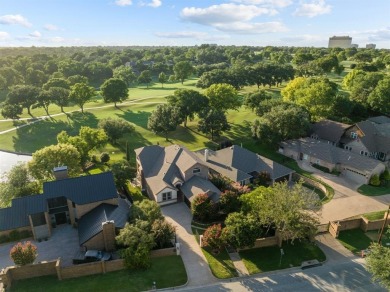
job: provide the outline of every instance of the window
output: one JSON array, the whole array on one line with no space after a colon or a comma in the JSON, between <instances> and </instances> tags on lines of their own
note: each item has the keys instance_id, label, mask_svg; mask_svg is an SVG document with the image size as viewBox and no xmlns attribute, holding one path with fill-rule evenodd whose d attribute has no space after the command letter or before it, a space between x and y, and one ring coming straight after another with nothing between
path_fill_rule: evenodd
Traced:
<instances>
[{"instance_id":1,"label":"window","mask_svg":"<svg viewBox=\"0 0 390 292\"><path fill-rule=\"evenodd\" d=\"M358 136L356 132L351 132L350 136L352 137L350 138L356 139Z\"/></svg>"},{"instance_id":2,"label":"window","mask_svg":"<svg viewBox=\"0 0 390 292\"><path fill-rule=\"evenodd\" d=\"M193 174L198 173L200 173L201 169L200 171L200 168L194 168L192 171Z\"/></svg>"},{"instance_id":3,"label":"window","mask_svg":"<svg viewBox=\"0 0 390 292\"><path fill-rule=\"evenodd\" d=\"M360 151L360 154L363 155L364 151Z\"/></svg>"},{"instance_id":4,"label":"window","mask_svg":"<svg viewBox=\"0 0 390 292\"><path fill-rule=\"evenodd\" d=\"M162 194L162 200L164 201L171 200L172 198L172 192L166 192Z\"/></svg>"}]
</instances>

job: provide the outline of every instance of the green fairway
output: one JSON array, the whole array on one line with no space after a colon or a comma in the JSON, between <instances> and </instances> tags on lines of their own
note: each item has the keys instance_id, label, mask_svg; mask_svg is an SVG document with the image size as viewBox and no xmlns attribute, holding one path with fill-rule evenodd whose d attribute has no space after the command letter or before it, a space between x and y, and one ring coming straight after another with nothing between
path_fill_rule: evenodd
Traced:
<instances>
[{"instance_id":1,"label":"green fairway","mask_svg":"<svg viewBox=\"0 0 390 292\"><path fill-rule=\"evenodd\" d=\"M152 265L150 269L143 271L134 271L124 270L98 275L87 276L59 281L56 276L48 276L23 280L15 281L12 285L11 291L141 291L152 290L153 282L157 283L155 287L159 289L184 285L187 280L187 276L182 259L178 256L159 257L152 259Z\"/></svg>"}]
</instances>

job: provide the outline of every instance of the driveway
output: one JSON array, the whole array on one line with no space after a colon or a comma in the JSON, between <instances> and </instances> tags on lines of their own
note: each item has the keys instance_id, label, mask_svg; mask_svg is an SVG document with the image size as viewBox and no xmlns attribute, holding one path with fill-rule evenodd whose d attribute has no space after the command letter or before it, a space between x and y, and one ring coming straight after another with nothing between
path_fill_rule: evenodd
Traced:
<instances>
[{"instance_id":1,"label":"driveway","mask_svg":"<svg viewBox=\"0 0 390 292\"><path fill-rule=\"evenodd\" d=\"M30 241L37 246L38 256L35 262L56 260L57 258L61 257L62 261L61 262L62 266L68 266L72 264L72 259L77 250L79 250L78 234L77 230L70 225L66 224L64 225L60 225L53 229L52 237L51 237L46 241L38 242L31 239ZM0 270L8 266L13 266L14 264L9 255L10 250L17 242L0 245ZM22 242L27 240L21 240Z\"/></svg>"},{"instance_id":2,"label":"driveway","mask_svg":"<svg viewBox=\"0 0 390 292\"><path fill-rule=\"evenodd\" d=\"M176 228L176 233L178 241L181 245L181 255L187 272L188 280L188 286L201 286L209 284L216 283L217 279L212 274L207 261L204 256L199 245L196 240L192 232L191 227L192 216L188 207L183 203L180 203L162 207L162 212L168 222L171 222Z\"/></svg>"},{"instance_id":3,"label":"driveway","mask_svg":"<svg viewBox=\"0 0 390 292\"><path fill-rule=\"evenodd\" d=\"M314 176L320 179L331 186L335 191L335 196L330 202L323 205L322 211L319 219L321 223L327 223L330 221L336 221L370 212L386 210L390 202L390 194L387 195L371 197L360 194L356 190L360 185L342 176L337 176L325 173L322 172L306 163L299 162L299 166L303 169L312 172Z\"/></svg>"}]
</instances>

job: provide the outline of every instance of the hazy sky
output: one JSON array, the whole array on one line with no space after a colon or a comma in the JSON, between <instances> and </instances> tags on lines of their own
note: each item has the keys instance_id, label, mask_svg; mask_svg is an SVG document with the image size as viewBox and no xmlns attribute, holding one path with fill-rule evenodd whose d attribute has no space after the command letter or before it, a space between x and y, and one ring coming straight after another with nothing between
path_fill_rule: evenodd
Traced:
<instances>
[{"instance_id":1,"label":"hazy sky","mask_svg":"<svg viewBox=\"0 0 390 292\"><path fill-rule=\"evenodd\" d=\"M326 47L330 36L337 35L349 35L359 47L364 47L368 43L376 43L378 48L390 48L390 0L227 0L223 1L193 0L0 0L0 46L55 46L106 45L195 45L205 43L213 43L223 45L256 45L260 46L273 45Z\"/></svg>"}]
</instances>

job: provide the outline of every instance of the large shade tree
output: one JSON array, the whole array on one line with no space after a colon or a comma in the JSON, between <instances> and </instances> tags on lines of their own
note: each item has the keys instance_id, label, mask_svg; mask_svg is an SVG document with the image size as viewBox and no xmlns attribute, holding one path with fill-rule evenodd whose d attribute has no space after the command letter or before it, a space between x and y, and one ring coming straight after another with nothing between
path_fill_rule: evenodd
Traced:
<instances>
[{"instance_id":1,"label":"large shade tree","mask_svg":"<svg viewBox=\"0 0 390 292\"><path fill-rule=\"evenodd\" d=\"M117 102L122 102L128 98L128 88L126 83L122 80L118 78L111 78L107 80L106 80L101 87L102 94L103 96L104 102L108 103L110 102L114 102L114 106L117 107Z\"/></svg>"},{"instance_id":2,"label":"large shade tree","mask_svg":"<svg viewBox=\"0 0 390 292\"><path fill-rule=\"evenodd\" d=\"M40 92L40 88L30 85L17 85L13 87L12 87L9 92L7 96L7 103L9 104L16 105L14 104L19 105L27 109L28 114L31 115L31 106L36 103Z\"/></svg>"},{"instance_id":3,"label":"large shade tree","mask_svg":"<svg viewBox=\"0 0 390 292\"><path fill-rule=\"evenodd\" d=\"M181 81L182 85L184 81L184 80L188 78L192 73L194 70L194 68L193 67L189 61L181 61L177 63L176 63L173 68L176 78Z\"/></svg>"},{"instance_id":4,"label":"large shade tree","mask_svg":"<svg viewBox=\"0 0 390 292\"><path fill-rule=\"evenodd\" d=\"M231 109L236 110L241 106L241 101L238 95L237 91L231 84L221 84L215 84L211 85L207 90L206 88L205 94L209 99L209 104L211 108L217 109L222 111L226 111Z\"/></svg>"},{"instance_id":5,"label":"large shade tree","mask_svg":"<svg viewBox=\"0 0 390 292\"><path fill-rule=\"evenodd\" d=\"M91 86L90 86L85 83L77 83L72 86L71 87L70 94L69 96L71 101L72 101L80 107L82 114L84 111L84 106L94 95L95 97L95 89Z\"/></svg>"},{"instance_id":6,"label":"large shade tree","mask_svg":"<svg viewBox=\"0 0 390 292\"><path fill-rule=\"evenodd\" d=\"M156 110L154 110L148 120L148 128L155 133L164 135L168 142L168 133L175 130L180 122L180 116L177 109L170 105L166 104L162 104L157 106Z\"/></svg>"},{"instance_id":7,"label":"large shade tree","mask_svg":"<svg viewBox=\"0 0 390 292\"><path fill-rule=\"evenodd\" d=\"M215 137L220 137L222 132L230 129L230 125L228 124L227 119L225 114L222 110L213 108L205 108L200 115L200 119L198 123L198 130L206 134L210 134L213 141Z\"/></svg>"}]
</instances>

